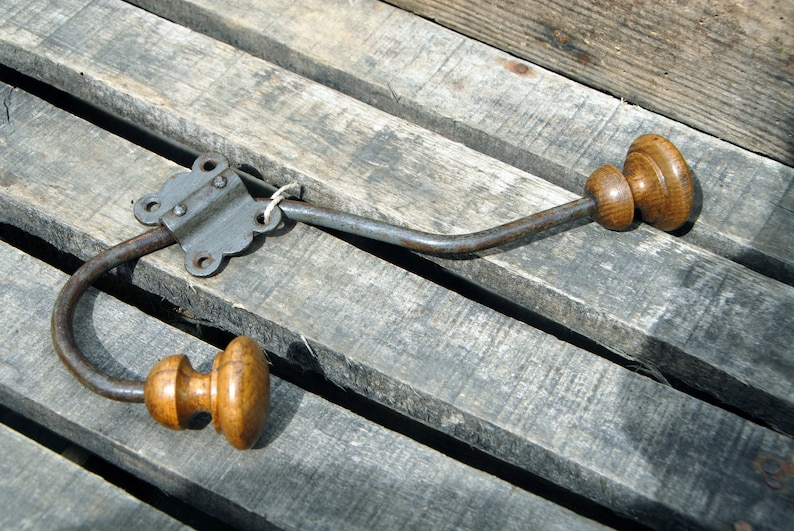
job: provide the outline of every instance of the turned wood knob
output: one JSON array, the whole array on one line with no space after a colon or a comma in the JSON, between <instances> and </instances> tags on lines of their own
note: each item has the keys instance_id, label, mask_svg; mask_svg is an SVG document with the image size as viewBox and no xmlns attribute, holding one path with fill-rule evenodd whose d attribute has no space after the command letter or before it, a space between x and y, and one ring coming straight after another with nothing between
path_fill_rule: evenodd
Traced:
<instances>
[{"instance_id":1,"label":"turned wood knob","mask_svg":"<svg viewBox=\"0 0 794 531\"><path fill-rule=\"evenodd\" d=\"M270 390L269 368L264 353L257 343L249 337L239 336L230 342L226 349L216 356L210 373L202 374L195 371L187 357L183 355L170 356L162 360L152 368L145 383L144 398L147 408L156 421L171 429L181 430L189 426L192 417L199 412L207 412L211 414L216 431L223 434L232 446L239 449L250 449L262 434L267 419Z\"/></svg>"},{"instance_id":2,"label":"turned wood knob","mask_svg":"<svg viewBox=\"0 0 794 531\"><path fill-rule=\"evenodd\" d=\"M614 230L627 229L633 221L636 208L644 221L664 231L672 231L682 226L688 219L692 209L694 197L693 181L684 158L670 141L660 135L644 135L637 138L629 148L622 172L612 165L606 165L596 170L589 178L585 186L585 194L596 202L596 210L592 217L604 227Z\"/></svg>"}]
</instances>

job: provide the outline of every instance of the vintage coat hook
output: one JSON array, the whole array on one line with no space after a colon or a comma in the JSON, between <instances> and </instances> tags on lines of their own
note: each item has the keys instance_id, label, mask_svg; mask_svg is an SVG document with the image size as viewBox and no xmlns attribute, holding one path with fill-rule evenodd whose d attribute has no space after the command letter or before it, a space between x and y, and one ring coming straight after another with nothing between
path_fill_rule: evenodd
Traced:
<instances>
[{"instance_id":1,"label":"vintage coat hook","mask_svg":"<svg viewBox=\"0 0 794 531\"><path fill-rule=\"evenodd\" d=\"M135 203L135 216L143 223L158 227L104 251L80 267L62 289L53 309L51 328L54 347L60 358L79 381L100 395L120 401L144 402L155 420L172 429L185 429L196 412L210 412L215 426L236 449L251 448L265 429L269 398L269 369L263 352L253 339L243 336L236 338L216 357L210 374L196 373L185 355L169 356L154 366L145 382L116 379L96 369L77 346L73 330L74 309L85 290L104 273L129 260L135 259L178 242L184 248L186 269L196 277L216 274L224 256L237 254L247 248L256 234L272 232L286 219L352 233L426 253L441 254L467 254L499 246L588 215L607 229L620 230L630 227L638 209L643 220L665 231L677 229L688 220L693 204L693 183L686 161L670 141L658 135L642 135L630 145L622 172L610 164L597 169L586 182L584 198L480 232L457 235L430 234L298 201L252 198L241 180L221 154L203 154L194 163L191 172L179 173L166 181L159 193L146 195Z\"/></svg>"}]
</instances>

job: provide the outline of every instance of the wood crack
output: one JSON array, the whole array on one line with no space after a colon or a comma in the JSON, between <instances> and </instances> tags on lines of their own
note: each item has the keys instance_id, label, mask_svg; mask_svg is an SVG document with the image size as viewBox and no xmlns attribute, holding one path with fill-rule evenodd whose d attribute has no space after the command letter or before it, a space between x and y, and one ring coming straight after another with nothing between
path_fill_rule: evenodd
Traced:
<instances>
[{"instance_id":1,"label":"wood crack","mask_svg":"<svg viewBox=\"0 0 794 531\"><path fill-rule=\"evenodd\" d=\"M11 125L10 111L11 99L12 95L16 89L16 87L11 87L4 91L3 98L3 106L5 119L5 123Z\"/></svg>"}]
</instances>

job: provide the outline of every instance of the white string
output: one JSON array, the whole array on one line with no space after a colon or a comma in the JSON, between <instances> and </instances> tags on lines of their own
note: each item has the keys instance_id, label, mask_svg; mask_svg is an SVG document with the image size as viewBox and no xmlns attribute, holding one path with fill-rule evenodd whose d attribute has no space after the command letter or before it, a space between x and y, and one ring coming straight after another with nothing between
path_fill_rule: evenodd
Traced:
<instances>
[{"instance_id":1,"label":"white string","mask_svg":"<svg viewBox=\"0 0 794 531\"><path fill-rule=\"evenodd\" d=\"M286 198L286 195L300 196L301 188L299 184L295 182L292 182L281 187L271 195L271 201L263 212L264 223L265 225L269 224L272 213L278 204ZM292 191L296 193L288 193Z\"/></svg>"}]
</instances>

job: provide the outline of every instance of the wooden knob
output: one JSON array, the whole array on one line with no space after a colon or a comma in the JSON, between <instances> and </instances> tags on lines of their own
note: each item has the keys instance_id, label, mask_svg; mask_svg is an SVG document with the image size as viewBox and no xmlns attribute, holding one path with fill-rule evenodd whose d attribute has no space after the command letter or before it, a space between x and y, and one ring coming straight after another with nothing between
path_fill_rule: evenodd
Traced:
<instances>
[{"instance_id":1,"label":"wooden knob","mask_svg":"<svg viewBox=\"0 0 794 531\"><path fill-rule=\"evenodd\" d=\"M664 231L672 231L683 225L688 219L692 209L694 197L693 181L686 162L676 147L667 138L651 134L638 137L629 148L622 172L612 165L603 166L592 174L585 185L585 194L596 202L595 221L608 229L621 230L628 228L633 221L635 209L639 209L642 220Z\"/></svg>"},{"instance_id":2,"label":"wooden knob","mask_svg":"<svg viewBox=\"0 0 794 531\"><path fill-rule=\"evenodd\" d=\"M207 411L211 414L216 431L223 434L232 446L241 450L251 448L261 436L267 420L270 390L269 368L264 353L257 343L249 337L240 336L231 341L226 349L216 356L210 373L202 374L195 371L187 357L183 355L170 356L162 360L152 368L145 383L144 398L147 408L156 421L171 429L181 430L189 426L191 419L198 413Z\"/></svg>"}]
</instances>

